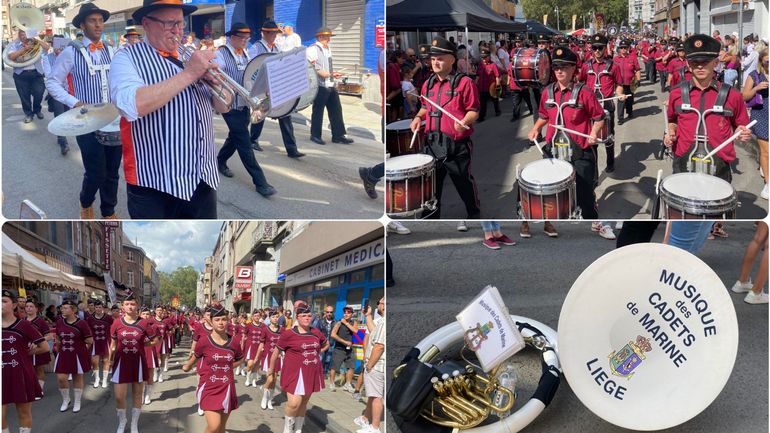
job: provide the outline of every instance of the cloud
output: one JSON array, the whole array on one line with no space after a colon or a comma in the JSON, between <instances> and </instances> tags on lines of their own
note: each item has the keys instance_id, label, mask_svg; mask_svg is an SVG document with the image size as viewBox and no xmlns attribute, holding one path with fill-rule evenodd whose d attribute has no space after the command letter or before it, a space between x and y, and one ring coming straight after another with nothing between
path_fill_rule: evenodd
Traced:
<instances>
[{"instance_id":1,"label":"cloud","mask_svg":"<svg viewBox=\"0 0 770 433\"><path fill-rule=\"evenodd\" d=\"M127 237L144 251L156 263L158 271L171 272L179 267L191 266L199 271L203 270L205 257L211 255L217 239L222 222L218 221L202 222L180 221L172 222L123 222L123 229Z\"/></svg>"}]
</instances>

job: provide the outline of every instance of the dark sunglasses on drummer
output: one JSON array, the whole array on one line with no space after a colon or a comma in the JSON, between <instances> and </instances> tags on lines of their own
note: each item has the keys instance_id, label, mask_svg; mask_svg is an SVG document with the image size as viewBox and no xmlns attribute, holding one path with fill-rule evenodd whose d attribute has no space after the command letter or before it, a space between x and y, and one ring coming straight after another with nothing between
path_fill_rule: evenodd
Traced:
<instances>
[{"instance_id":1,"label":"dark sunglasses on drummer","mask_svg":"<svg viewBox=\"0 0 770 433\"><path fill-rule=\"evenodd\" d=\"M592 51L599 51L604 50L604 47L592 47Z\"/></svg>"}]
</instances>

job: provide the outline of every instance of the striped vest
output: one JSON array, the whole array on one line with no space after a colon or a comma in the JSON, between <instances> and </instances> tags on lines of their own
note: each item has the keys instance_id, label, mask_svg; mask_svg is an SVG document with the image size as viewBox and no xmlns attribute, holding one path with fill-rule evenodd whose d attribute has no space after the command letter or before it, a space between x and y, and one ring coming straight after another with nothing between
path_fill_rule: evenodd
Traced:
<instances>
[{"instance_id":1,"label":"striped vest","mask_svg":"<svg viewBox=\"0 0 770 433\"><path fill-rule=\"evenodd\" d=\"M132 122L121 119L121 132L123 139L123 160L125 177L128 184L156 189L181 199L189 201L201 180L216 190L219 180L216 164L211 94L204 84L197 82L184 90L159 109ZM135 72L148 86L167 80L182 71L180 67L165 59L145 41L123 49L121 55L128 55L136 68Z\"/></svg>"},{"instance_id":2,"label":"striped vest","mask_svg":"<svg viewBox=\"0 0 770 433\"><path fill-rule=\"evenodd\" d=\"M102 83L102 74L97 70L91 71L88 64L81 51L71 44L65 49L70 49L74 50L73 57L73 66L71 72L74 89L74 95L78 100L88 104L95 104L105 102L109 102L109 88L108 83ZM111 56L107 46L103 49L91 52L86 47L85 52L90 55L91 62L94 66L99 67L106 64L105 78L107 76L111 60ZM103 90L102 86L106 86L107 101L103 100Z\"/></svg>"},{"instance_id":3,"label":"striped vest","mask_svg":"<svg viewBox=\"0 0 770 433\"><path fill-rule=\"evenodd\" d=\"M316 43L313 47L317 52L318 56L317 58L317 62L321 69L333 73L333 63L331 51L329 48L325 49L324 50L320 43ZM328 88L335 87L334 78L331 76L324 79L317 75L319 86ZM328 58L324 51L330 52Z\"/></svg>"},{"instance_id":4,"label":"striped vest","mask_svg":"<svg viewBox=\"0 0 770 433\"><path fill-rule=\"evenodd\" d=\"M221 70L240 84L243 85L245 69L249 62L250 58L247 51L245 49L242 55L236 55L231 46L228 44L218 48L223 51L224 66ZM246 102L236 93L231 109L237 109L246 105Z\"/></svg>"}]
</instances>

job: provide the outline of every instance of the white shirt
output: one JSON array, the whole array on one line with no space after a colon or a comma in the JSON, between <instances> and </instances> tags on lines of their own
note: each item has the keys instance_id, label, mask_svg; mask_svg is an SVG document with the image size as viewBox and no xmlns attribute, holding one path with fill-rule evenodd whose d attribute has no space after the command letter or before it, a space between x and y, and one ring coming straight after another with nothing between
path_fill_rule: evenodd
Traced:
<instances>
[{"instance_id":1,"label":"white shirt","mask_svg":"<svg viewBox=\"0 0 770 433\"><path fill-rule=\"evenodd\" d=\"M402 92L403 95L406 99L408 91L409 92L415 90L415 88L412 82L410 81L403 81L401 82Z\"/></svg>"},{"instance_id":2,"label":"white shirt","mask_svg":"<svg viewBox=\"0 0 770 433\"><path fill-rule=\"evenodd\" d=\"M46 55L42 55L40 59L35 63L22 68L18 68L14 67L13 70L14 74L20 74L24 71L31 70L37 70L40 74L44 74L44 68L42 59ZM9 52L9 53L18 51L22 49L24 44L18 39L8 45L4 50Z\"/></svg>"},{"instance_id":3,"label":"white shirt","mask_svg":"<svg viewBox=\"0 0 770 433\"><path fill-rule=\"evenodd\" d=\"M324 48L320 42L316 42L315 44L309 47L306 51L306 59L314 65L316 70L323 70L319 63L317 62L318 58L318 54L319 48L323 52L327 59L332 58L332 53L330 48ZM331 76L322 80L324 87L334 87L334 82ZM319 83L321 80L320 75L319 77Z\"/></svg>"},{"instance_id":4,"label":"white shirt","mask_svg":"<svg viewBox=\"0 0 770 433\"><path fill-rule=\"evenodd\" d=\"M503 69L506 70L509 62L510 56L504 49L500 48L497 51L497 55L500 60L502 64Z\"/></svg>"},{"instance_id":5,"label":"white shirt","mask_svg":"<svg viewBox=\"0 0 770 433\"><path fill-rule=\"evenodd\" d=\"M296 33L292 33L291 35L285 36L280 47L281 51L289 51L295 48L302 46L302 41L300 36Z\"/></svg>"},{"instance_id":6,"label":"white shirt","mask_svg":"<svg viewBox=\"0 0 770 433\"><path fill-rule=\"evenodd\" d=\"M125 50L119 50L112 59L109 80L110 86L111 102L116 105L121 114L129 122L136 121L139 117L138 109L136 103L136 94L138 89L146 85L139 75L135 73L136 68L132 63L131 58Z\"/></svg>"}]
</instances>

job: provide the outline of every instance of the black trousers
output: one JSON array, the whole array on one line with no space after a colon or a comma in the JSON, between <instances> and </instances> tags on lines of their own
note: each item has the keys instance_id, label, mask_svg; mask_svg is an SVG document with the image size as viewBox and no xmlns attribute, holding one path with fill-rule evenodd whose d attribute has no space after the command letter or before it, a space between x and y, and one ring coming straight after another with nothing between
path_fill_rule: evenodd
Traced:
<instances>
[{"instance_id":1,"label":"black trousers","mask_svg":"<svg viewBox=\"0 0 770 433\"><path fill-rule=\"evenodd\" d=\"M531 99L530 101L529 89L522 89L518 90L512 90L511 92L512 96L513 110L512 120L517 120L521 117L520 110L522 101L526 104L530 113L535 113Z\"/></svg>"},{"instance_id":2,"label":"black trousers","mask_svg":"<svg viewBox=\"0 0 770 433\"><path fill-rule=\"evenodd\" d=\"M732 179L731 168L725 161L718 157L714 157L715 165L715 176L731 183ZM675 156L673 160L673 174L686 172L687 170L689 160L688 153L680 157Z\"/></svg>"},{"instance_id":3,"label":"black trousers","mask_svg":"<svg viewBox=\"0 0 770 433\"><path fill-rule=\"evenodd\" d=\"M539 106L541 101L542 93L542 88L536 86L531 87L532 94L533 116L533 123L539 119Z\"/></svg>"},{"instance_id":4,"label":"black trousers","mask_svg":"<svg viewBox=\"0 0 770 433\"><path fill-rule=\"evenodd\" d=\"M480 109L479 116L478 120L481 121L485 119L487 110L488 101L491 100L493 104L495 110L495 114L498 115L501 113L499 99L495 98L491 98L490 93L488 92L480 92Z\"/></svg>"},{"instance_id":5,"label":"black trousers","mask_svg":"<svg viewBox=\"0 0 770 433\"><path fill-rule=\"evenodd\" d=\"M285 148L288 154L296 154L298 151L294 134L294 129L290 115L282 118L278 119L279 126ZM250 131L250 142L257 142L264 127L265 121L254 124L251 124Z\"/></svg>"},{"instance_id":6,"label":"black trousers","mask_svg":"<svg viewBox=\"0 0 770 433\"><path fill-rule=\"evenodd\" d=\"M654 234L660 223L660 221L625 221L621 230L617 237L616 246L618 248L628 245L639 243L645 243L650 242Z\"/></svg>"},{"instance_id":7,"label":"black trousers","mask_svg":"<svg viewBox=\"0 0 770 433\"><path fill-rule=\"evenodd\" d=\"M92 205L98 191L100 198L100 209L103 217L114 214L117 201L117 196L119 176L119 169L122 158L122 146L105 146L98 142L94 133L75 137L80 148L84 169L84 175L80 195L80 203L83 208L87 208Z\"/></svg>"},{"instance_id":8,"label":"black trousers","mask_svg":"<svg viewBox=\"0 0 770 433\"><path fill-rule=\"evenodd\" d=\"M595 187L597 179L597 165L595 148L592 147L584 150L582 157L572 162L574 168L576 173L576 203L581 209L583 219L598 219L598 213L596 207Z\"/></svg>"},{"instance_id":9,"label":"black trousers","mask_svg":"<svg viewBox=\"0 0 770 433\"><path fill-rule=\"evenodd\" d=\"M57 117L67 111L67 107L62 103L56 100L49 95L47 97L48 111L54 114L54 118ZM66 142L66 137L60 136L56 138L61 142L64 141Z\"/></svg>"},{"instance_id":10,"label":"black trousers","mask_svg":"<svg viewBox=\"0 0 770 433\"><path fill-rule=\"evenodd\" d=\"M471 162L473 145L469 138L465 140L452 142L447 147L446 159L443 161L436 161L436 192L437 208L435 212L428 217L431 219L439 219L441 215L441 200L444 181L448 174L465 205L468 219L474 219L479 218L480 212L478 195L474 177L471 173Z\"/></svg>"},{"instance_id":11,"label":"black trousers","mask_svg":"<svg viewBox=\"0 0 770 433\"><path fill-rule=\"evenodd\" d=\"M664 70L660 70L662 71L659 71L660 79L660 86L661 92L665 92L666 90L666 83L668 75L668 71Z\"/></svg>"},{"instance_id":12,"label":"black trousers","mask_svg":"<svg viewBox=\"0 0 770 433\"><path fill-rule=\"evenodd\" d=\"M255 157L250 143L248 126L250 122L249 107L245 107L237 110L232 110L222 115L229 129L228 135L223 146L218 153L217 160L220 165L226 165L227 161L237 151L241 161L257 187L262 187L268 185L265 175Z\"/></svg>"},{"instance_id":13,"label":"black trousers","mask_svg":"<svg viewBox=\"0 0 770 433\"><path fill-rule=\"evenodd\" d=\"M646 66L645 70L646 74L646 78L649 82L654 83L656 82L657 76L656 64L655 60L650 59L646 62Z\"/></svg>"},{"instance_id":14,"label":"black trousers","mask_svg":"<svg viewBox=\"0 0 770 433\"><path fill-rule=\"evenodd\" d=\"M320 86L312 107L311 124L311 137L321 138L324 109L327 109L332 132L332 139L343 138L346 134L340 98L336 88L328 88Z\"/></svg>"},{"instance_id":15,"label":"black trousers","mask_svg":"<svg viewBox=\"0 0 770 433\"><path fill-rule=\"evenodd\" d=\"M21 101L23 111L26 116L32 116L37 113L41 112L42 101L45 87L43 75L34 70L27 70L13 76L16 89Z\"/></svg>"},{"instance_id":16,"label":"black trousers","mask_svg":"<svg viewBox=\"0 0 770 433\"><path fill-rule=\"evenodd\" d=\"M623 93L626 95L631 95L624 101L618 100L617 107L617 116L619 121L623 121L626 113L630 118L633 114L633 110L634 96L631 91L631 87L629 84L628 86L624 85L623 88Z\"/></svg>"},{"instance_id":17,"label":"black trousers","mask_svg":"<svg viewBox=\"0 0 770 433\"><path fill-rule=\"evenodd\" d=\"M132 219L217 219L217 192L202 180L198 185L190 201L186 201L161 191L150 188L135 185L127 184L127 202L129 214Z\"/></svg>"},{"instance_id":18,"label":"black trousers","mask_svg":"<svg viewBox=\"0 0 770 433\"><path fill-rule=\"evenodd\" d=\"M615 148L614 150L615 140L615 121L614 119L615 105L613 101L604 101L602 104L604 109L608 111L609 114L605 117L605 122L608 122L608 135L611 137L603 142L606 150L607 167L614 167L615 155L614 156Z\"/></svg>"},{"instance_id":19,"label":"black trousers","mask_svg":"<svg viewBox=\"0 0 770 433\"><path fill-rule=\"evenodd\" d=\"M379 163L372 167L369 171L369 181L373 183L377 183L384 175L384 163Z\"/></svg>"}]
</instances>

